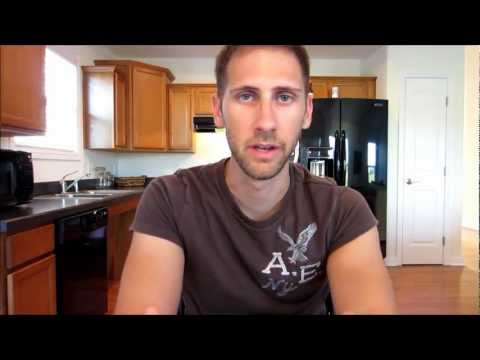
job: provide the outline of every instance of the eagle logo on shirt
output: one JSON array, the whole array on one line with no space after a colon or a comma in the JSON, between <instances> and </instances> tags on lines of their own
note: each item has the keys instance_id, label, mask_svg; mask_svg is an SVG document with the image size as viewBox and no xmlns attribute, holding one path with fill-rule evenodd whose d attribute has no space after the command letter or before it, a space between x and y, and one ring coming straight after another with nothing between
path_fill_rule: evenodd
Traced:
<instances>
[{"instance_id":1,"label":"eagle logo on shirt","mask_svg":"<svg viewBox=\"0 0 480 360\"><path fill-rule=\"evenodd\" d=\"M309 243L315 233L317 229L316 223L310 223L298 236L296 244L291 237L287 234L283 232L279 226L277 230L279 237L290 245L286 251L292 251L292 256L288 258L292 264L296 264L297 261L303 263L309 260L305 254L306 250L307 251Z\"/></svg>"}]
</instances>

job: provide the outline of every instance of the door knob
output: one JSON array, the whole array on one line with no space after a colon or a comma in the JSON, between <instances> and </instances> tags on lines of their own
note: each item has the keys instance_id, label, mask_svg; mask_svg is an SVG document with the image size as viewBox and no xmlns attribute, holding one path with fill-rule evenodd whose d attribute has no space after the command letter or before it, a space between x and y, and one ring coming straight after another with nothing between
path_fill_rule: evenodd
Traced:
<instances>
[{"instance_id":1,"label":"door knob","mask_svg":"<svg viewBox=\"0 0 480 360\"><path fill-rule=\"evenodd\" d=\"M414 183L418 183L420 181L412 181L411 177L410 179L409 177L406 182L406 184L410 185Z\"/></svg>"}]
</instances>

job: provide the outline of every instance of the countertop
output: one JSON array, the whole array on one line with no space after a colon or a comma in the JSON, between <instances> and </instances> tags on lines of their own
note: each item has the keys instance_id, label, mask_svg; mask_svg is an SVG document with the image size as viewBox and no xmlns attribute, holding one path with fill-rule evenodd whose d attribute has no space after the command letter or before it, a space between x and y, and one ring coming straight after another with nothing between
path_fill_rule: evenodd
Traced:
<instances>
[{"instance_id":1,"label":"countertop","mask_svg":"<svg viewBox=\"0 0 480 360\"><path fill-rule=\"evenodd\" d=\"M78 213L96 208L107 207L119 202L123 201L133 196L137 196L142 194L145 188L133 187L135 188L108 189L108 192L114 194L100 198L52 198L51 195L39 195L34 197L31 202L7 209L0 210L0 232L3 233L11 234L26 230L49 223L52 223L58 219Z\"/></svg>"}]
</instances>

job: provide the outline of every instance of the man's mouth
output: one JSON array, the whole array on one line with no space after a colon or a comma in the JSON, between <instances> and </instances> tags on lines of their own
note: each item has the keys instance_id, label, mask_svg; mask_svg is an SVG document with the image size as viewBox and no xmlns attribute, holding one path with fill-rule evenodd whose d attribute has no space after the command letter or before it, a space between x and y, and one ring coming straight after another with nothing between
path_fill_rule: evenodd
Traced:
<instances>
[{"instance_id":1,"label":"man's mouth","mask_svg":"<svg viewBox=\"0 0 480 360\"><path fill-rule=\"evenodd\" d=\"M266 152L278 149L279 147L278 145L272 144L255 144L251 146L254 149L258 151Z\"/></svg>"},{"instance_id":2,"label":"man's mouth","mask_svg":"<svg viewBox=\"0 0 480 360\"><path fill-rule=\"evenodd\" d=\"M262 159L262 161L273 159L273 157L277 156L281 148L281 146L277 144L269 143L259 143L251 145L248 148L249 152L256 158Z\"/></svg>"}]
</instances>

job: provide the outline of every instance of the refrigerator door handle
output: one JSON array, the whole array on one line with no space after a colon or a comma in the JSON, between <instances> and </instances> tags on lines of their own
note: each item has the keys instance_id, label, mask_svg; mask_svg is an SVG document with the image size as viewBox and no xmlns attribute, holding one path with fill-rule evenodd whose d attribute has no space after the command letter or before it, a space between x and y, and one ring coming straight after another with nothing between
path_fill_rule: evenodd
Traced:
<instances>
[{"instance_id":1,"label":"refrigerator door handle","mask_svg":"<svg viewBox=\"0 0 480 360\"><path fill-rule=\"evenodd\" d=\"M341 182L339 185L345 186L346 184L346 173L347 169L346 164L346 134L344 130L342 130L340 136L340 171L341 177L340 175Z\"/></svg>"},{"instance_id":2,"label":"refrigerator door handle","mask_svg":"<svg viewBox=\"0 0 480 360\"><path fill-rule=\"evenodd\" d=\"M338 130L336 130L334 135L335 139L334 148L334 163L333 176L336 182L339 183L340 160L340 153L339 155L340 149L340 134Z\"/></svg>"}]
</instances>

